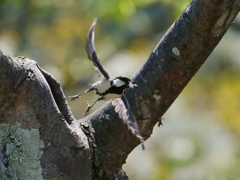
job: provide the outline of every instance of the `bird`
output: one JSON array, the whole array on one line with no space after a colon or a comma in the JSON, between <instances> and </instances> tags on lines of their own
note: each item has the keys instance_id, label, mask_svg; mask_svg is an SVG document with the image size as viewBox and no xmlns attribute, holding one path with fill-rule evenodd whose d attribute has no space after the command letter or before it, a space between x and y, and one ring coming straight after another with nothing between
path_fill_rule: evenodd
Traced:
<instances>
[{"instance_id":1,"label":"bird","mask_svg":"<svg viewBox=\"0 0 240 180\"><path fill-rule=\"evenodd\" d=\"M95 18L88 32L87 38L86 39L86 43L85 47L89 60L91 60L94 68L99 77L102 77L102 79L92 84L90 84L90 88L89 88L85 91L82 93L72 96L70 96L70 101L74 100L81 97L82 95L92 91L95 91L97 95L101 96L91 105L88 104L88 108L85 112L85 117L89 112L89 111L93 105L94 105L99 101L103 100L105 101L116 98L120 98L126 88L137 88L138 86L132 82L130 78L123 76L118 76L112 79L102 64L97 54L94 42L94 29L97 22L97 18L96 20Z\"/></svg>"},{"instance_id":2,"label":"bird","mask_svg":"<svg viewBox=\"0 0 240 180\"><path fill-rule=\"evenodd\" d=\"M123 76L118 76L114 78L110 77L110 76L102 64L97 54L95 45L94 40L94 29L98 20L95 18L88 32L86 40L85 49L87 53L88 59L92 61L92 64L98 76L102 79L92 84L91 83L89 88L82 93L73 96L69 96L71 102L72 101L91 91L95 91L96 94L100 96L90 105L87 100L87 108L84 113L84 117L87 116L90 110L97 102L102 100L106 101L116 99L116 101L113 101L112 104L115 108L115 112L119 113L119 117L123 119L123 121L128 127L135 136L140 139L140 140L143 145L144 140L140 134L137 122L129 104L128 103L125 97L123 97L124 90L128 88L132 88L133 89L138 88L137 84L134 84L130 78ZM123 99L123 101L120 100ZM144 145L143 148L144 150Z\"/></svg>"}]
</instances>

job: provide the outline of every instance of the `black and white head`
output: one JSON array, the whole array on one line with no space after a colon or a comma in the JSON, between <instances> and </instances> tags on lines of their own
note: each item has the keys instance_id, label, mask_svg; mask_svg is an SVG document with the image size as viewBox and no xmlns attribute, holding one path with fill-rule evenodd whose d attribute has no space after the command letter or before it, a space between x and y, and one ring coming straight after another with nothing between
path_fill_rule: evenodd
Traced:
<instances>
[{"instance_id":1,"label":"black and white head","mask_svg":"<svg viewBox=\"0 0 240 180\"><path fill-rule=\"evenodd\" d=\"M120 87L125 89L129 87L130 88L137 88L138 86L136 84L132 83L131 79L127 77L121 76L120 76L116 77L116 78L112 80L112 86L120 88Z\"/></svg>"}]
</instances>

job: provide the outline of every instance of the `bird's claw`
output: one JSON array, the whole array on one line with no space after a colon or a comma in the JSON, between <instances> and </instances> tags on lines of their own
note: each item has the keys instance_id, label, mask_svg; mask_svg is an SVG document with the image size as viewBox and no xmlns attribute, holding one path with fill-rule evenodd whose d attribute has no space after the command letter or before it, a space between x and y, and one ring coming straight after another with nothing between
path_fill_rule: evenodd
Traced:
<instances>
[{"instance_id":1,"label":"bird's claw","mask_svg":"<svg viewBox=\"0 0 240 180\"><path fill-rule=\"evenodd\" d=\"M82 98L81 97L80 95L76 95L72 96L69 96L69 100L72 101L78 98Z\"/></svg>"},{"instance_id":2,"label":"bird's claw","mask_svg":"<svg viewBox=\"0 0 240 180\"><path fill-rule=\"evenodd\" d=\"M91 110L92 105L90 105L88 101L86 101L87 107L87 108L84 113L84 117L86 117L88 115L90 108Z\"/></svg>"}]
</instances>

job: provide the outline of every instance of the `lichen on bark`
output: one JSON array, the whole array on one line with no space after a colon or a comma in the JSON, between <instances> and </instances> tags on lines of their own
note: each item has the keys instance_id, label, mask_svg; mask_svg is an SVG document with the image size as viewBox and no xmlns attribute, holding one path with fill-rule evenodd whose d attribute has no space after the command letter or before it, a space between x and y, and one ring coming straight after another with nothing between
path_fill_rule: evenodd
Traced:
<instances>
[{"instance_id":1,"label":"lichen on bark","mask_svg":"<svg viewBox=\"0 0 240 180\"><path fill-rule=\"evenodd\" d=\"M40 180L44 178L41 176L42 170L40 160L40 158L43 153L41 150L44 146L42 141L40 138L39 129L32 129L30 130L22 129L19 123L13 125L2 123L0 125L0 149L1 153L0 160L0 179L6 180L7 179L20 179L29 180L36 179Z\"/></svg>"}]
</instances>

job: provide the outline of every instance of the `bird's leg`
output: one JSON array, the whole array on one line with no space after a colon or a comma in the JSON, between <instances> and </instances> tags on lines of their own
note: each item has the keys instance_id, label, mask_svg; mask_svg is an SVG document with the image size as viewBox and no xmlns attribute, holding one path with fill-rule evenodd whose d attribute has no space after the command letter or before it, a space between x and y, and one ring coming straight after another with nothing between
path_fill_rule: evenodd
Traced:
<instances>
[{"instance_id":1,"label":"bird's leg","mask_svg":"<svg viewBox=\"0 0 240 180\"><path fill-rule=\"evenodd\" d=\"M77 95L69 96L69 100L72 101L80 97L81 97L81 95L85 94L85 92Z\"/></svg>"},{"instance_id":2,"label":"bird's leg","mask_svg":"<svg viewBox=\"0 0 240 180\"><path fill-rule=\"evenodd\" d=\"M88 89L84 92L80 94L71 96L69 96L69 100L72 101L82 96L82 95L94 90L95 89L90 88Z\"/></svg>"},{"instance_id":3,"label":"bird's leg","mask_svg":"<svg viewBox=\"0 0 240 180\"><path fill-rule=\"evenodd\" d=\"M85 109L84 117L88 115L89 112L93 105L94 105L99 101L103 100L105 98L103 97L99 97L91 106L88 102L87 100L87 106L88 106L86 110Z\"/></svg>"}]
</instances>

